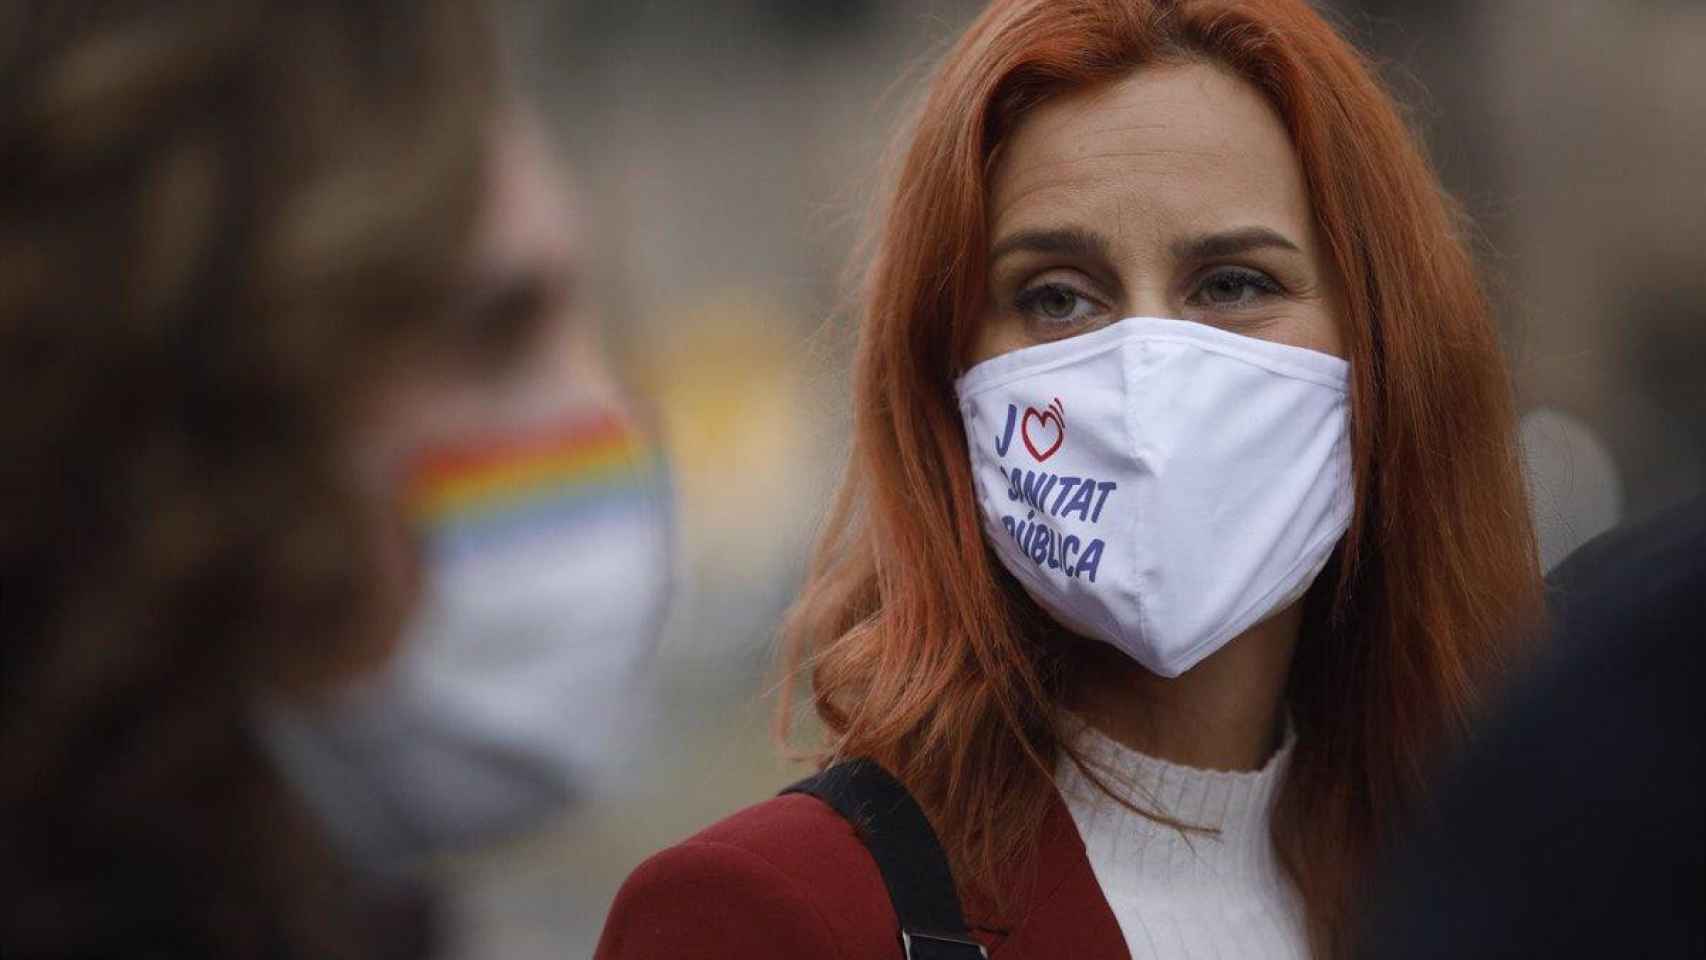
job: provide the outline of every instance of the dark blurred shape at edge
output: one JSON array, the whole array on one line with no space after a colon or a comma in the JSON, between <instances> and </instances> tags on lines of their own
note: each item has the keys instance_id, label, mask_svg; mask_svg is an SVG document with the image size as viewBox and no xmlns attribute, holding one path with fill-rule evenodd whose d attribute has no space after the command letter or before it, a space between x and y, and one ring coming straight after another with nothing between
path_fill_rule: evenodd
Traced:
<instances>
[{"instance_id":1,"label":"dark blurred shape at edge","mask_svg":"<svg viewBox=\"0 0 1706 960\"><path fill-rule=\"evenodd\" d=\"M1706 956L1706 715L1699 698L1706 685L1706 653L1700 645L1706 623L1706 497L1699 497L1641 524L1612 531L1582 547L1554 572L1548 592L1556 631L1549 660L1517 689L1502 713L1443 786L1435 813L1394 858L1395 870L1380 890L1362 955L1370 957Z\"/></svg>"}]
</instances>

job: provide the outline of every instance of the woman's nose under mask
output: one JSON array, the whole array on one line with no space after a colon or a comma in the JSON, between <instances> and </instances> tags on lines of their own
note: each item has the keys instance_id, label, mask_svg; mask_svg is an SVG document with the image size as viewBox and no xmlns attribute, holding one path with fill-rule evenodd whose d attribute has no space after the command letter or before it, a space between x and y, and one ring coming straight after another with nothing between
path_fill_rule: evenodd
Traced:
<instances>
[{"instance_id":1,"label":"woman's nose under mask","mask_svg":"<svg viewBox=\"0 0 1706 960\"><path fill-rule=\"evenodd\" d=\"M985 536L1002 562L1039 604L1074 632L1112 644L1158 675L1174 678L1305 593L1348 526L1353 509L1346 361L1316 351L1250 338L1195 322L1133 317L1080 336L1014 351L971 367L956 383Z\"/></svg>"}]
</instances>

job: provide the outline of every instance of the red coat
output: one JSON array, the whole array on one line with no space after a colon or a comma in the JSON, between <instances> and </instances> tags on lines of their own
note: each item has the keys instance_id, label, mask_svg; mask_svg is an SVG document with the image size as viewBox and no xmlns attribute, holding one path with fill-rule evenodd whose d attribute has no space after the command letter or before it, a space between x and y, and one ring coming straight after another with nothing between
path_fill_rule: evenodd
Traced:
<instances>
[{"instance_id":1,"label":"red coat","mask_svg":"<svg viewBox=\"0 0 1706 960\"><path fill-rule=\"evenodd\" d=\"M901 957L898 922L876 865L845 819L814 797L793 793L750 807L642 863L626 881L614 903L595 956L599 960L797 960L801 958L896 960ZM1081 840L1064 804L1057 801L1047 818L1037 851L1011 881L1012 902L1004 912L976 903L966 905L968 924L994 960L1127 960L1129 956L1120 929L1094 877Z\"/></svg>"}]
</instances>

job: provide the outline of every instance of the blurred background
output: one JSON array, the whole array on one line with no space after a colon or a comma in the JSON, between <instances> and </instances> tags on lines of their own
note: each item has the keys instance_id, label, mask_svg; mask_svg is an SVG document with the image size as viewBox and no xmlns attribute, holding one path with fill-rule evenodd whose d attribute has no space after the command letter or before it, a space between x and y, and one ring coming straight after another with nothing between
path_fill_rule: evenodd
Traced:
<instances>
[{"instance_id":1,"label":"blurred background","mask_svg":"<svg viewBox=\"0 0 1706 960\"><path fill-rule=\"evenodd\" d=\"M634 0L618 4L532 1L506 7L507 31L579 186L587 279L633 382L654 401L678 475L682 555L678 597L658 661L661 696L623 780L547 829L451 864L456 957L586 957L622 877L647 855L804 774L778 758L768 739L775 626L802 575L811 539L846 452L853 250L878 189L883 158L935 60L981 6L969 0ZM1412 115L1447 183L1473 217L1518 385L1530 477L1546 563L1620 519L1639 519L1702 489L1706 466L1706 1L1694 0L1338 0L1329 11L1374 56Z\"/></svg>"}]
</instances>

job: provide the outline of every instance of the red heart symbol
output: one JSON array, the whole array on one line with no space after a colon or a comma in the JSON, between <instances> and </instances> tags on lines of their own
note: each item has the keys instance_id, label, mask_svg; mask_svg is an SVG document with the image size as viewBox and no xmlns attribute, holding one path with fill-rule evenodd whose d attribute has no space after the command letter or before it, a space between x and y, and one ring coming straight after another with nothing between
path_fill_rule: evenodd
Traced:
<instances>
[{"instance_id":1,"label":"red heart symbol","mask_svg":"<svg viewBox=\"0 0 1706 960\"><path fill-rule=\"evenodd\" d=\"M1021 426L1021 437L1034 459L1040 463L1046 460L1058 450L1064 441L1065 429L1063 411L1057 398L1048 410L1040 412L1033 407L1027 407ZM1030 423L1034 417L1040 426L1052 421L1057 432L1052 444L1040 452L1030 435Z\"/></svg>"}]
</instances>

